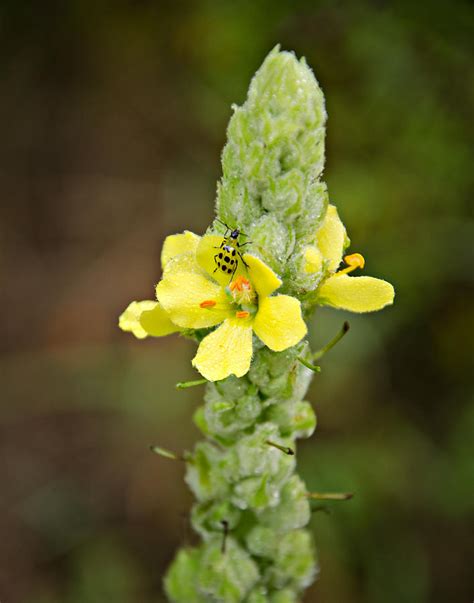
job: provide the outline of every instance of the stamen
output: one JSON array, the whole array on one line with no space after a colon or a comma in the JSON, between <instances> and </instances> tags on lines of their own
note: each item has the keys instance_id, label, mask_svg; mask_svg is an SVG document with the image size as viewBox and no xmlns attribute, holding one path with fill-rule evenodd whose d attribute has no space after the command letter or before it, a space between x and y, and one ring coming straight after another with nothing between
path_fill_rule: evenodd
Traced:
<instances>
[{"instance_id":1,"label":"stamen","mask_svg":"<svg viewBox=\"0 0 474 603\"><path fill-rule=\"evenodd\" d=\"M156 445L151 445L150 450L154 453L158 455L171 460L178 461L187 462L193 464L193 459L188 452L185 451L183 454L177 454L169 450Z\"/></svg>"},{"instance_id":2,"label":"stamen","mask_svg":"<svg viewBox=\"0 0 474 603\"><path fill-rule=\"evenodd\" d=\"M318 500L338 500L342 501L351 499L354 496L353 493L324 493L314 492L310 493L308 492L305 494L306 498Z\"/></svg>"},{"instance_id":3,"label":"stamen","mask_svg":"<svg viewBox=\"0 0 474 603\"><path fill-rule=\"evenodd\" d=\"M220 522L223 527L223 535L221 549L221 553L224 554L226 553L226 544L229 531L229 524L227 520L221 520L221 522Z\"/></svg>"},{"instance_id":4,"label":"stamen","mask_svg":"<svg viewBox=\"0 0 474 603\"><path fill-rule=\"evenodd\" d=\"M199 304L201 308L211 308L215 306L217 302L214 300L205 300Z\"/></svg>"},{"instance_id":5,"label":"stamen","mask_svg":"<svg viewBox=\"0 0 474 603\"><path fill-rule=\"evenodd\" d=\"M247 318L250 316L250 312L246 311L237 311L236 314L236 318Z\"/></svg>"},{"instance_id":6,"label":"stamen","mask_svg":"<svg viewBox=\"0 0 474 603\"><path fill-rule=\"evenodd\" d=\"M293 456L295 453L293 449L289 447L278 444L270 440L266 440L266 444L268 445L276 448L282 452L288 455Z\"/></svg>"},{"instance_id":7,"label":"stamen","mask_svg":"<svg viewBox=\"0 0 474 603\"><path fill-rule=\"evenodd\" d=\"M255 301L256 295L254 290L249 280L240 275L235 280L230 283L229 288L230 293L234 301L239 305L245 304L247 305L251 304Z\"/></svg>"},{"instance_id":8,"label":"stamen","mask_svg":"<svg viewBox=\"0 0 474 603\"><path fill-rule=\"evenodd\" d=\"M355 254L348 255L344 257L344 261L347 265L347 267L335 273L339 275L343 274L347 274L353 271L358 268L362 269L365 265L365 260L363 256L358 253L353 253Z\"/></svg>"},{"instance_id":9,"label":"stamen","mask_svg":"<svg viewBox=\"0 0 474 603\"><path fill-rule=\"evenodd\" d=\"M250 288L250 283L247 279L240 275L233 281L231 283L229 287L232 292L236 289L241 292L244 288Z\"/></svg>"}]
</instances>

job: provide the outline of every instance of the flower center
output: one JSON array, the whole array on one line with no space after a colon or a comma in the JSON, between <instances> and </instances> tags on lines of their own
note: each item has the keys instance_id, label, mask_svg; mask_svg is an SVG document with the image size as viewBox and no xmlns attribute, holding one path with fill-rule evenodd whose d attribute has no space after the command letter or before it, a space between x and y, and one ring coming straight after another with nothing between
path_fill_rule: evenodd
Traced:
<instances>
[{"instance_id":1,"label":"flower center","mask_svg":"<svg viewBox=\"0 0 474 603\"><path fill-rule=\"evenodd\" d=\"M358 268L362 269L365 265L365 260L363 256L358 253L353 253L355 254L348 255L344 257L344 261L347 265L347 267L337 272L336 275L348 274Z\"/></svg>"},{"instance_id":2,"label":"flower center","mask_svg":"<svg viewBox=\"0 0 474 603\"><path fill-rule=\"evenodd\" d=\"M249 280L242 276L238 276L235 280L230 283L229 288L232 298L235 303L239 305L248 305L253 303L256 299L256 294Z\"/></svg>"},{"instance_id":3,"label":"flower center","mask_svg":"<svg viewBox=\"0 0 474 603\"><path fill-rule=\"evenodd\" d=\"M199 303L200 308L207 309L208 311L229 308L235 312L235 317L239 319L246 319L257 312L256 302L257 300L257 295L249 280L241 276L239 276L229 284L225 289L229 301L225 303L212 299L205 300Z\"/></svg>"}]
</instances>

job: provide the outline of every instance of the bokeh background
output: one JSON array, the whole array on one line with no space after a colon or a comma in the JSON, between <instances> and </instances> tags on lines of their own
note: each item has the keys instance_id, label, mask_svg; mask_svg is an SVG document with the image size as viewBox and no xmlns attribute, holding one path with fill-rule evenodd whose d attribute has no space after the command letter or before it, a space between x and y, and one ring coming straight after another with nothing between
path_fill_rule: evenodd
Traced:
<instances>
[{"instance_id":1,"label":"bokeh background","mask_svg":"<svg viewBox=\"0 0 474 603\"><path fill-rule=\"evenodd\" d=\"M69 0L65 3L3 0L0 6L0 106L2 141L0 148L0 254L2 334L0 344L0 598L3 603L158 603L164 600L160 580L178 545L195 541L186 516L193 500L184 485L182 465L153 456L147 448L153 442L180 452L200 438L190 419L202 396L202 388L177 392L175 382L196 377L190 365L194 345L177 337L139 342L117 330L117 316L130 300L150 298L160 275L159 254L164 236L187 228L201 233L210 222L231 103L243 103L251 76L276 42L307 57L325 93L329 115L325 177L357 251L367 256L367 274L388 278L397 287L396 305L380 314L350 317L329 309L318 311L310 328L313 346L324 344L348 317L352 331L324 360L309 394L320 420L316 435L299 446L299 468L310 489L356 492L354 499L313 514L311 524L319 549L321 577L305 596L305 603L413 603L473 600L472 558L474 404L469 396L474 325L471 290L473 225L468 216L474 189L472 154L474 89L473 66L474 12L472 2L294 2Z\"/></svg>"}]
</instances>

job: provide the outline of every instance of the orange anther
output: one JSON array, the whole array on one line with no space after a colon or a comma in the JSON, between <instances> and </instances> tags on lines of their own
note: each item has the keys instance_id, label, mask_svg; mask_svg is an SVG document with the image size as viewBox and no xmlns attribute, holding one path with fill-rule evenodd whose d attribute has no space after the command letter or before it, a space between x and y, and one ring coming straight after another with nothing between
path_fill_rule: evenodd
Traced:
<instances>
[{"instance_id":1,"label":"orange anther","mask_svg":"<svg viewBox=\"0 0 474 603\"><path fill-rule=\"evenodd\" d=\"M365 263L365 259L362 255L358 253L353 253L355 254L348 255L344 257L344 262L349 266L355 269L356 268L364 268Z\"/></svg>"},{"instance_id":2,"label":"orange anther","mask_svg":"<svg viewBox=\"0 0 474 603\"><path fill-rule=\"evenodd\" d=\"M200 306L202 308L210 308L215 306L217 302L213 300L206 300L202 302L201 301Z\"/></svg>"},{"instance_id":3,"label":"orange anther","mask_svg":"<svg viewBox=\"0 0 474 603\"><path fill-rule=\"evenodd\" d=\"M250 316L250 312L246 311L239 311L237 312L236 313L236 318L247 318Z\"/></svg>"},{"instance_id":4,"label":"orange anther","mask_svg":"<svg viewBox=\"0 0 474 603\"><path fill-rule=\"evenodd\" d=\"M347 274L353 271L358 268L364 268L365 263L365 259L362 255L358 253L353 253L355 254L348 255L344 257L344 261L347 265L347 267L338 271L336 274L339 275Z\"/></svg>"},{"instance_id":5,"label":"orange anther","mask_svg":"<svg viewBox=\"0 0 474 603\"><path fill-rule=\"evenodd\" d=\"M230 290L233 291L236 289L241 292L244 288L250 288L250 283L247 279L240 275L230 284Z\"/></svg>"}]
</instances>

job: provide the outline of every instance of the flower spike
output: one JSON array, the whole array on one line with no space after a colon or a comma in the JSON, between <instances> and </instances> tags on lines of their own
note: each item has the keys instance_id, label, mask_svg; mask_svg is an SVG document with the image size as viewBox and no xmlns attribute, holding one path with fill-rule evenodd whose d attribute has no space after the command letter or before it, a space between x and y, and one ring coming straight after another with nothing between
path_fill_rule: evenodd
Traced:
<instances>
[{"instance_id":1,"label":"flower spike","mask_svg":"<svg viewBox=\"0 0 474 603\"><path fill-rule=\"evenodd\" d=\"M317 306L328 306L354 312L374 312L394 302L394 289L389 282L368 276L352 276L356 269L365 268L363 255L347 252L350 241L335 206L328 203L327 187L322 180L326 114L323 93L306 61L275 47L253 79L246 102L234 110L228 129L228 141L222 153L223 174L217 190L216 218L203 237L188 231L166 237L161 254L162 277L156 287L156 299L131 302L119 318L119 327L140 339L180 333L197 343L192 364L203 378L177 383L177 390L205 384L204 404L195 411L193 420L206 439L196 444L193 452L179 454L155 445L150 450L165 458L186 463L185 479L196 499L191 516L192 526L202 538L201 544L180 549L165 578L165 592L172 603L215 601L250 602L302 600L304 590L318 575L312 535L306 528L314 510L329 512L325 502L348 500L352 493L310 493L296 472L296 440L312 435L317 422L313 407L305 398L313 373L322 370L316 363L348 333L348 323L323 347L312 354L307 340L306 320Z\"/></svg>"}]
</instances>

